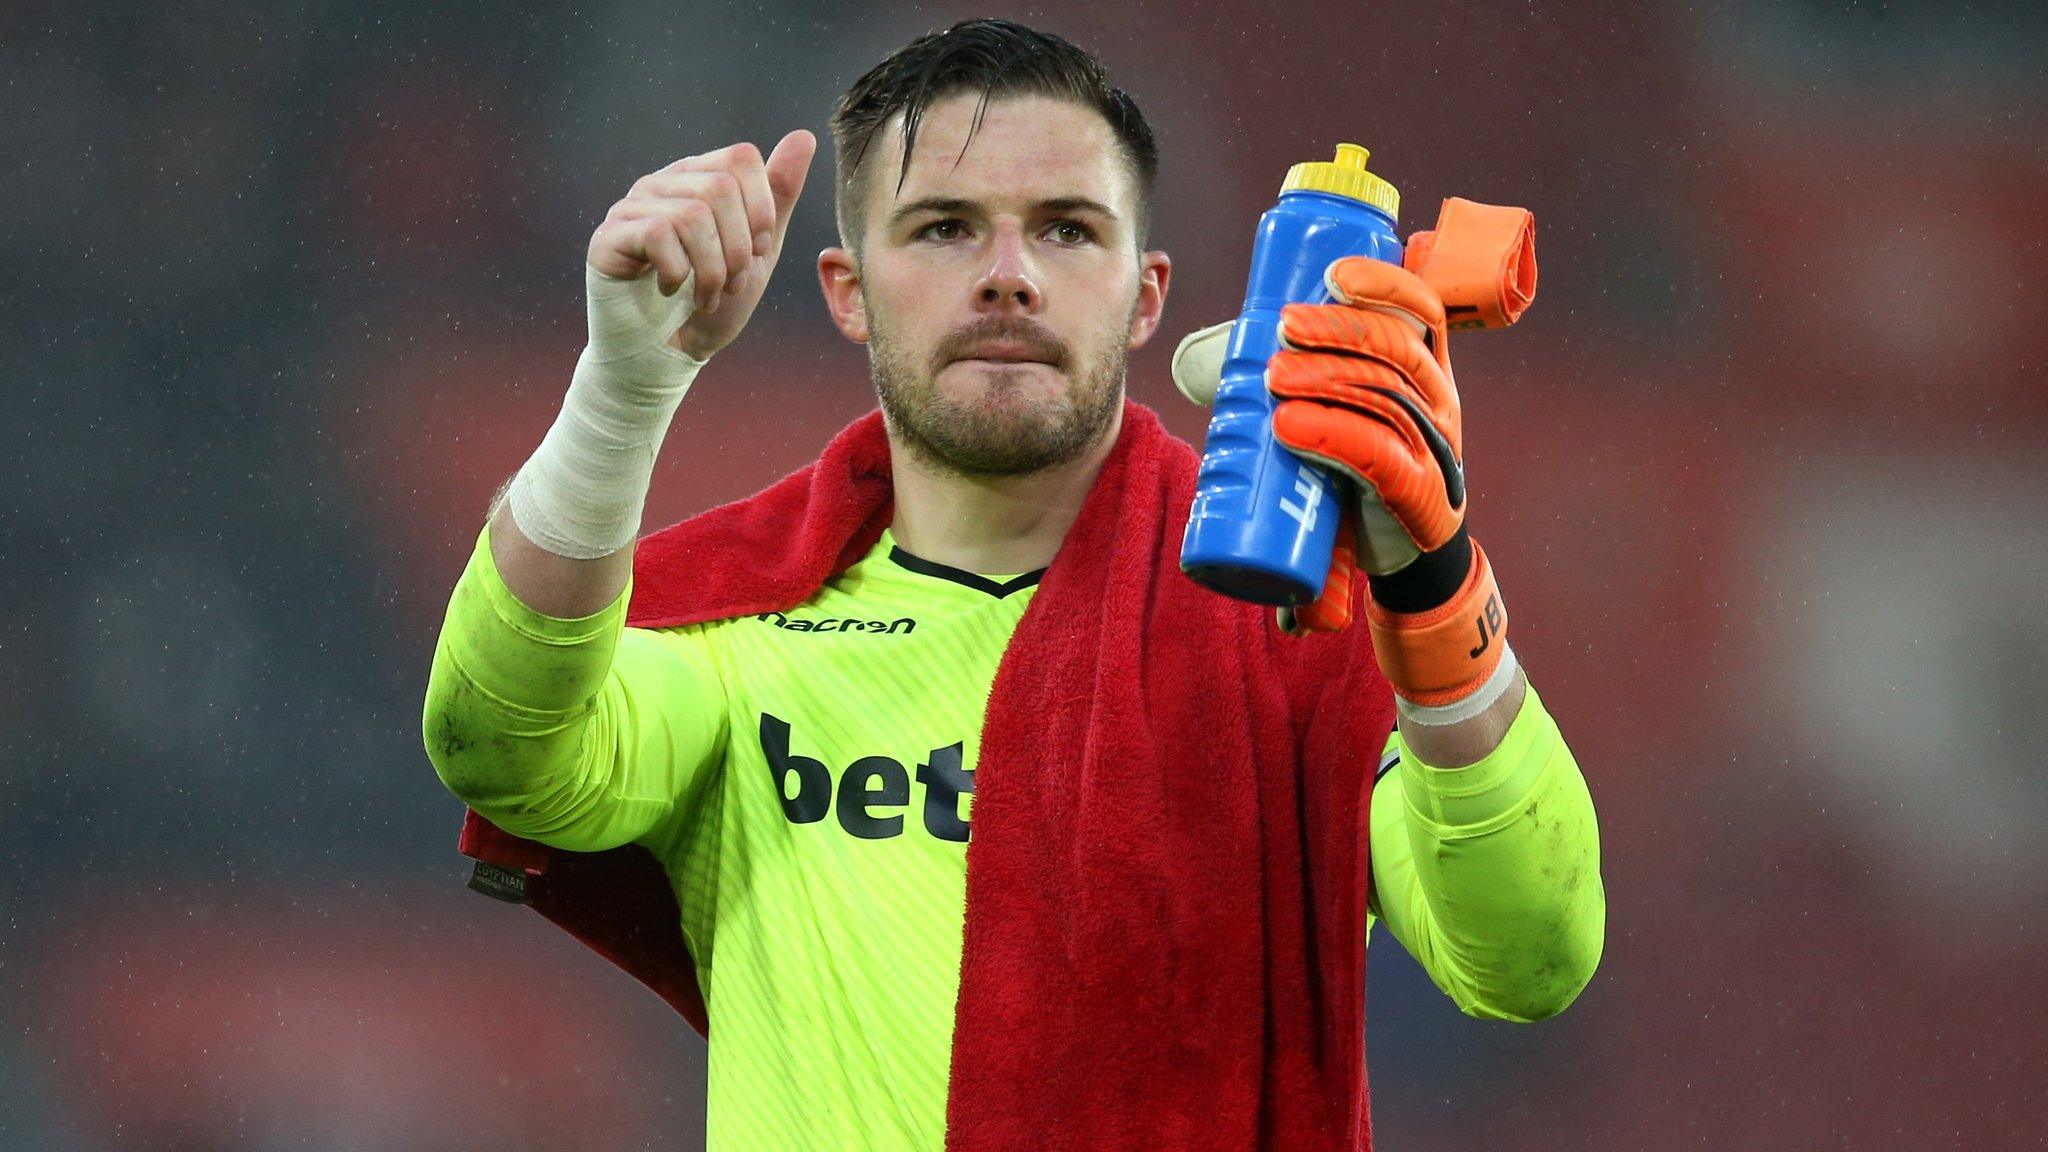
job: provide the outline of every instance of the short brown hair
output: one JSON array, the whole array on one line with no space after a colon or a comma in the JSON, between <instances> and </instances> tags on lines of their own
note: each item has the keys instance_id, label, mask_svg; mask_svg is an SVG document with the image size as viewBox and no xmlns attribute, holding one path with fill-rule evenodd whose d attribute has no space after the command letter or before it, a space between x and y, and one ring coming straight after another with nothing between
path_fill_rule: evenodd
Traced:
<instances>
[{"instance_id":1,"label":"short brown hair","mask_svg":"<svg viewBox=\"0 0 2048 1152\"><path fill-rule=\"evenodd\" d=\"M897 190L907 178L920 121L933 101L965 90L981 92L967 140L980 126L988 102L996 96L1041 95L1070 100L1100 112L1115 134L1138 188L1134 235L1141 250L1147 239L1157 167L1157 147L1150 127L1130 96L1109 82L1106 69L1097 58L1062 38L1005 20L975 19L924 35L895 51L852 85L842 98L832 118L837 180L835 205L841 236L858 251L863 205L856 185L865 153L874 135L897 111L903 114L904 149Z\"/></svg>"}]
</instances>

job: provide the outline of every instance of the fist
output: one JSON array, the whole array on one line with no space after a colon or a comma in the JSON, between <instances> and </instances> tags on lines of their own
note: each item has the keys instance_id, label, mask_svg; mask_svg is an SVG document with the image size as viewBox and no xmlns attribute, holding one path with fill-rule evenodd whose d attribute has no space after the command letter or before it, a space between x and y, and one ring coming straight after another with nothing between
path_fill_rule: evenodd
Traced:
<instances>
[{"instance_id":1,"label":"fist","mask_svg":"<svg viewBox=\"0 0 2048 1152\"><path fill-rule=\"evenodd\" d=\"M780 254L787 228L818 144L809 131L799 130L787 134L765 160L754 144L742 143L677 161L636 181L627 196L615 203L588 242L587 263L595 273L617 280L632 280L653 271L663 296L689 290L692 307L678 311L685 318L667 339L670 346L702 361L737 337L758 304Z\"/></svg>"}]
</instances>

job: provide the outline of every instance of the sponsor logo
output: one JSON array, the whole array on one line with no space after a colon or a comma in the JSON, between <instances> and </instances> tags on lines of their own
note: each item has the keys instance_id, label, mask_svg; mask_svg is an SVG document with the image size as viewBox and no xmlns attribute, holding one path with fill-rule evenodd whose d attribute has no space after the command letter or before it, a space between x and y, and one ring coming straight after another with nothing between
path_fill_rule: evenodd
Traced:
<instances>
[{"instance_id":1,"label":"sponsor logo","mask_svg":"<svg viewBox=\"0 0 2048 1152\"><path fill-rule=\"evenodd\" d=\"M905 617L891 621L838 618L807 619L793 618L782 612L771 611L760 614L755 618L793 632L847 632L893 634L910 634L917 623L913 618Z\"/></svg>"},{"instance_id":2,"label":"sponsor logo","mask_svg":"<svg viewBox=\"0 0 2048 1152\"><path fill-rule=\"evenodd\" d=\"M769 772L787 818L796 825L818 823L831 813L847 834L869 840L894 838L904 833L904 809L910 805L912 774L901 761L885 756L862 756L837 773L817 758L791 753L791 724L764 711L759 722L759 738ZM969 839L969 821L962 818L960 798L974 794L973 771L963 767L963 742L929 750L913 777L923 789L921 820L927 832L936 839L964 843Z\"/></svg>"}]
</instances>

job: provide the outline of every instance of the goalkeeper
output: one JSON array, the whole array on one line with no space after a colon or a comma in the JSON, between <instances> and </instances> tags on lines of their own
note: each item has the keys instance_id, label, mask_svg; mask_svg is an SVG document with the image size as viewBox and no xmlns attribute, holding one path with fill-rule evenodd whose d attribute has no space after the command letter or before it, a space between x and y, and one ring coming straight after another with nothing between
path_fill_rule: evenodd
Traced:
<instances>
[{"instance_id":1,"label":"goalkeeper","mask_svg":"<svg viewBox=\"0 0 2048 1152\"><path fill-rule=\"evenodd\" d=\"M1424 279L1392 265L1349 259L1331 267L1332 304L1290 307L1268 376L1283 441L1348 473L1361 492L1323 601L1285 619L1199 589L1173 568L1196 458L1124 394L1125 358L1160 326L1172 262L1146 245L1157 158L1145 118L1091 56L1065 41L1003 21L970 21L904 46L853 85L833 117L839 240L816 264L832 323L868 351L880 409L835 439L817 465L754 498L637 542L652 466L692 382L744 329L775 267L817 143L792 131L765 157L748 143L682 159L637 181L596 230L587 249L588 339L557 421L490 510L449 606L427 688L423 737L440 780L499 830L569 853L645 848L667 877L709 1021L709 1148L1370 1148L1362 1047L1365 938L1378 919L1468 1015L1531 1022L1563 1010L1592 977L1605 930L1595 817L1583 777L1511 649L1492 568L1463 523L1462 446L1441 301ZM1214 387L1198 349L1174 364L1182 390L1202 399ZM685 414L671 452L731 431L691 426Z\"/></svg>"}]
</instances>

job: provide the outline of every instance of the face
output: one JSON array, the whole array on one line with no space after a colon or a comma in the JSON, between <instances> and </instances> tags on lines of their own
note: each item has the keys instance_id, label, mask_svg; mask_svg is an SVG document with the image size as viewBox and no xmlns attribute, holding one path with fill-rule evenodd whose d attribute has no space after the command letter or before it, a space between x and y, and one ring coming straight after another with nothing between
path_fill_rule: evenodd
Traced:
<instances>
[{"instance_id":1,"label":"face","mask_svg":"<svg viewBox=\"0 0 2048 1152\"><path fill-rule=\"evenodd\" d=\"M842 333L868 345L875 384L893 438L928 463L968 476L1032 473L1073 460L1112 437L1121 409L1127 352L1143 344L1157 327L1171 266L1164 253L1135 251L1136 185L1109 126L1096 111L1071 102L1032 95L991 100L970 144L967 136L978 94L962 94L932 103L922 120L910 171L899 193L894 189L902 155L900 114L879 131L863 164L862 256L831 248L820 256L821 283Z\"/></svg>"}]
</instances>

